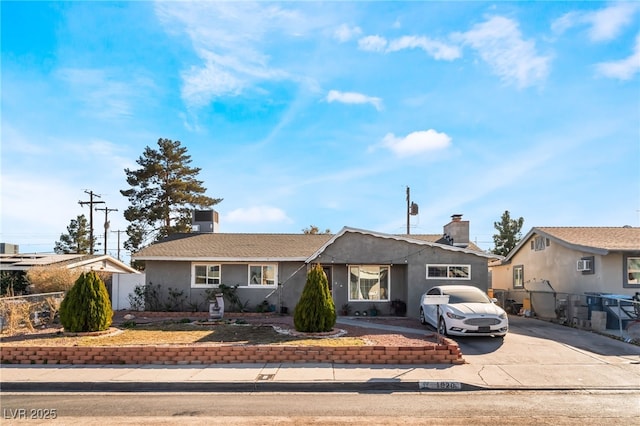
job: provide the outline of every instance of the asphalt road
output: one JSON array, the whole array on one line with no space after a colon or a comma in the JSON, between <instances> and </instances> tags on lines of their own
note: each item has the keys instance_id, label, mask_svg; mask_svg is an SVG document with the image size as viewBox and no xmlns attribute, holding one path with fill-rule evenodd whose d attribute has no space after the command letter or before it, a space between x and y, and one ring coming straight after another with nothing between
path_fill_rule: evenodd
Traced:
<instances>
[{"instance_id":1,"label":"asphalt road","mask_svg":"<svg viewBox=\"0 0 640 426\"><path fill-rule=\"evenodd\" d=\"M135 393L79 394L75 393L53 394L3 394L2 399L2 425L23 424L110 425L158 424L175 425L208 424L267 425L274 424L305 425L309 424L392 425L405 424L446 425L595 425L612 424L639 425L638 392L611 391L605 392L501 392L484 391L478 392L443 393L182 393L139 394ZM41 418L46 412L50 416L55 409L55 419Z\"/></svg>"}]
</instances>

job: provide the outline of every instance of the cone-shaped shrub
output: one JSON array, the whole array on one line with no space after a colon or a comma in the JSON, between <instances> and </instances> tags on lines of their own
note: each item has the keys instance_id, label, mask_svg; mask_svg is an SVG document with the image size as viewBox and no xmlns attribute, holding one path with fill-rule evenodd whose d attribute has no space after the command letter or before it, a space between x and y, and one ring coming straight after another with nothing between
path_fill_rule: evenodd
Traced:
<instances>
[{"instance_id":1,"label":"cone-shaped shrub","mask_svg":"<svg viewBox=\"0 0 640 426\"><path fill-rule=\"evenodd\" d=\"M306 332L324 332L331 331L336 321L335 305L329 291L328 282L327 278L321 266L317 264L308 272L306 283L299 301L294 310L294 326L297 331Z\"/></svg>"},{"instance_id":2,"label":"cone-shaped shrub","mask_svg":"<svg viewBox=\"0 0 640 426\"><path fill-rule=\"evenodd\" d=\"M91 271L87 273L82 273L73 286L67 293L60 306L60 320L65 330L72 332L81 332L100 331L108 329L112 322L113 312L107 290L105 284L95 272Z\"/></svg>"}]
</instances>

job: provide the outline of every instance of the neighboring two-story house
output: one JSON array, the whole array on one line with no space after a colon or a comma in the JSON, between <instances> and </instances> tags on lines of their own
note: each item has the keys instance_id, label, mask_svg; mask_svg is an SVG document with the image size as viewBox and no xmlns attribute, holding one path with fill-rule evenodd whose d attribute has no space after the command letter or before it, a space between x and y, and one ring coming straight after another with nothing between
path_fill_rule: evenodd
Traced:
<instances>
[{"instance_id":1,"label":"neighboring two-story house","mask_svg":"<svg viewBox=\"0 0 640 426\"><path fill-rule=\"evenodd\" d=\"M608 294L610 299L629 298L640 290L640 227L534 227L526 234L512 251L501 261L490 263L493 292L506 292L507 297L528 305L539 317L554 318L563 314L567 307L561 305L569 303L572 308L568 320L588 320L592 309L603 309L601 305L608 302L597 295Z\"/></svg>"}]
</instances>

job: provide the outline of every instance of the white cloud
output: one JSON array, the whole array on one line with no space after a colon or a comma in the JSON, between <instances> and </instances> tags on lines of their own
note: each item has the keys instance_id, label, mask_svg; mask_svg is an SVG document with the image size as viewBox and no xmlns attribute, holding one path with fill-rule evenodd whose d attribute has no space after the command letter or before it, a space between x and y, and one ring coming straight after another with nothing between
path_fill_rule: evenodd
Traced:
<instances>
[{"instance_id":1,"label":"white cloud","mask_svg":"<svg viewBox=\"0 0 640 426\"><path fill-rule=\"evenodd\" d=\"M565 14L559 18L552 22L551 27L552 31L557 34L561 34L576 25L580 18L579 19L580 13L572 11Z\"/></svg>"},{"instance_id":2,"label":"white cloud","mask_svg":"<svg viewBox=\"0 0 640 426\"><path fill-rule=\"evenodd\" d=\"M57 71L58 77L69 85L71 92L76 94L78 98L86 105L86 113L106 119L113 118L133 116L133 109L132 104L135 97L140 95L142 88L152 84L144 79L135 79L130 83L125 83L116 79L111 72L105 70L97 69L64 68Z\"/></svg>"},{"instance_id":3,"label":"white cloud","mask_svg":"<svg viewBox=\"0 0 640 426\"><path fill-rule=\"evenodd\" d=\"M447 134L438 132L430 128L429 130L412 132L405 137L397 137L392 133L388 133L383 139L380 145L390 150L400 157L404 157L423 153L431 151L446 149L451 144L451 139Z\"/></svg>"},{"instance_id":4,"label":"white cloud","mask_svg":"<svg viewBox=\"0 0 640 426\"><path fill-rule=\"evenodd\" d=\"M562 16L552 23L552 30L556 33L561 34L573 27L581 25L585 25L589 26L589 38L594 42L614 40L622 31L625 28L633 22L633 17L640 9L640 4L632 2L617 2L603 9L591 12L570 12Z\"/></svg>"},{"instance_id":5,"label":"white cloud","mask_svg":"<svg viewBox=\"0 0 640 426\"><path fill-rule=\"evenodd\" d=\"M632 2L620 2L609 7L591 14L590 19L592 26L590 33L590 37L595 41L604 40L611 40L618 36L623 28L630 24L633 20L633 16L639 9L640 5Z\"/></svg>"},{"instance_id":6,"label":"white cloud","mask_svg":"<svg viewBox=\"0 0 640 426\"><path fill-rule=\"evenodd\" d=\"M126 168L137 168L140 166L135 163L135 159L127 147L104 139L78 137L71 138L53 137L47 138L47 142L56 148L54 153L49 154L49 161L52 161L52 156L56 154L61 155L62 158L56 160L59 164L72 164L79 161L87 163L94 164L89 172L103 180L107 177L116 177L121 181L123 178L123 170ZM67 171L69 175L74 175L73 169ZM83 168L78 171L85 171ZM38 171L42 173L43 169Z\"/></svg>"},{"instance_id":7,"label":"white cloud","mask_svg":"<svg viewBox=\"0 0 640 426\"><path fill-rule=\"evenodd\" d=\"M331 90L327 95L326 99L328 103L335 102L339 102L347 104L372 104L379 112L382 108L382 100L377 97L373 97L358 93L352 92L342 92L335 90Z\"/></svg>"},{"instance_id":8,"label":"white cloud","mask_svg":"<svg viewBox=\"0 0 640 426\"><path fill-rule=\"evenodd\" d=\"M245 208L239 208L232 211L225 215L224 216L224 222L235 223L255 223L278 222L292 223L291 219L287 216L285 212L279 208L266 205L261 205Z\"/></svg>"},{"instance_id":9,"label":"white cloud","mask_svg":"<svg viewBox=\"0 0 640 426\"><path fill-rule=\"evenodd\" d=\"M188 106L200 107L208 104L220 96L236 96L259 82L298 78L271 64L271 58L263 52L269 39L273 36L278 37L282 33L297 38L303 35L317 25L296 11L273 4L242 2L157 2L155 8L159 20L165 25L167 32L179 35L184 33L188 36L196 54L201 62L191 66L182 72L183 83L182 98Z\"/></svg>"},{"instance_id":10,"label":"white cloud","mask_svg":"<svg viewBox=\"0 0 640 426\"><path fill-rule=\"evenodd\" d=\"M453 60L459 58L461 55L459 48L456 46L448 45L444 43L430 39L426 37L406 36L391 41L388 46L387 52L393 52L405 49L418 48L422 49L436 60Z\"/></svg>"},{"instance_id":11,"label":"white cloud","mask_svg":"<svg viewBox=\"0 0 640 426\"><path fill-rule=\"evenodd\" d=\"M385 38L375 35L373 36L367 36L362 38L358 40L358 46L360 50L375 52L384 52L387 45L387 41Z\"/></svg>"},{"instance_id":12,"label":"white cloud","mask_svg":"<svg viewBox=\"0 0 640 426\"><path fill-rule=\"evenodd\" d=\"M2 189L0 193L0 202L2 206L0 221L0 233L4 242L20 244L20 252L52 252L56 241L64 233L71 220L82 214L89 218L89 205L81 206L78 201L89 201L89 195L81 188L85 184L101 195L96 201L106 201L97 208L117 208L118 212L110 211L109 218L112 231L126 229L127 224L123 217L123 213L127 207L125 199L118 193L112 192L104 194L102 188L117 188L122 179L108 180L102 175L97 176L96 182L82 181L71 179L63 173L58 174L32 170L25 173L2 173ZM94 212L94 230L99 241L103 240L104 212ZM109 252L118 247L113 233L108 238Z\"/></svg>"},{"instance_id":13,"label":"white cloud","mask_svg":"<svg viewBox=\"0 0 640 426\"><path fill-rule=\"evenodd\" d=\"M178 116L181 120L184 126L188 131L197 133L203 131L199 123L197 115L190 112L184 113L186 112L178 112Z\"/></svg>"},{"instance_id":14,"label":"white cloud","mask_svg":"<svg viewBox=\"0 0 640 426\"><path fill-rule=\"evenodd\" d=\"M187 71L182 72L183 85L181 93L184 100L189 104L196 107L208 104L212 98L225 95L236 95L240 93L247 83L247 82L238 78L231 72L227 72L224 68L220 67L214 62L207 62L204 67L199 67L193 66Z\"/></svg>"},{"instance_id":15,"label":"white cloud","mask_svg":"<svg viewBox=\"0 0 640 426\"><path fill-rule=\"evenodd\" d=\"M502 17L494 17L482 23L475 25L471 30L454 36L461 39L463 43L468 44L478 52L482 58L502 80L510 84L515 84L521 88L531 86L544 80L548 75L550 58L537 54L534 42L524 40L516 22L510 19Z\"/></svg>"},{"instance_id":16,"label":"white cloud","mask_svg":"<svg viewBox=\"0 0 640 426\"><path fill-rule=\"evenodd\" d=\"M361 38L358 42L359 49L365 51L389 53L407 49L420 48L436 60L451 60L459 58L461 55L459 48L457 46L451 45L422 36L405 36L388 41L386 38L375 35Z\"/></svg>"},{"instance_id":17,"label":"white cloud","mask_svg":"<svg viewBox=\"0 0 640 426\"><path fill-rule=\"evenodd\" d=\"M40 155L44 155L50 152L50 149L43 145L30 141L22 132L3 120L1 125L2 133L2 150L5 155L9 152L14 152L22 154L28 154L29 156Z\"/></svg>"},{"instance_id":18,"label":"white cloud","mask_svg":"<svg viewBox=\"0 0 640 426\"><path fill-rule=\"evenodd\" d=\"M637 34L633 53L628 58L617 61L605 62L597 64L596 69L599 74L608 77L623 80L630 80L635 75L640 72L640 34Z\"/></svg>"},{"instance_id":19,"label":"white cloud","mask_svg":"<svg viewBox=\"0 0 640 426\"><path fill-rule=\"evenodd\" d=\"M343 24L337 28L334 32L334 38L340 42L343 43L361 35L362 31L360 27L355 26L350 28L347 24Z\"/></svg>"},{"instance_id":20,"label":"white cloud","mask_svg":"<svg viewBox=\"0 0 640 426\"><path fill-rule=\"evenodd\" d=\"M36 248L27 248L28 251L52 252L55 242L59 238L60 234L65 232L70 220L84 213L78 203L78 197L82 197L82 192L53 175L42 176L30 172L23 174L19 172L15 174L4 172L2 178L1 203L3 207L1 213L1 232L3 241L10 243L20 242L22 252L26 247L35 244Z\"/></svg>"}]
</instances>

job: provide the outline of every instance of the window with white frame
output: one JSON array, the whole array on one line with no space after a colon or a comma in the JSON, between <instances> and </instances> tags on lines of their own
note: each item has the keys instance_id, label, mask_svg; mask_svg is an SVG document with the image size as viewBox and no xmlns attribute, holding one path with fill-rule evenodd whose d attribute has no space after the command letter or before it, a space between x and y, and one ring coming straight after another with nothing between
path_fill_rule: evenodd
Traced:
<instances>
[{"instance_id":1,"label":"window with white frame","mask_svg":"<svg viewBox=\"0 0 640 426\"><path fill-rule=\"evenodd\" d=\"M524 288L524 266L522 265L518 265L513 267L513 288Z\"/></svg>"},{"instance_id":2,"label":"window with white frame","mask_svg":"<svg viewBox=\"0 0 640 426\"><path fill-rule=\"evenodd\" d=\"M585 256L577 260L577 271L582 273L584 275L595 274L595 256Z\"/></svg>"},{"instance_id":3,"label":"window with white frame","mask_svg":"<svg viewBox=\"0 0 640 426\"><path fill-rule=\"evenodd\" d=\"M380 301L389 301L389 289L390 281L389 266L369 265L350 265L349 270L350 279L349 286L349 301L359 301L363 300Z\"/></svg>"},{"instance_id":4,"label":"window with white frame","mask_svg":"<svg viewBox=\"0 0 640 426\"><path fill-rule=\"evenodd\" d=\"M253 264L249 266L249 281L248 279L249 286L275 286L277 282L277 269L276 265L266 264Z\"/></svg>"},{"instance_id":5,"label":"window with white frame","mask_svg":"<svg viewBox=\"0 0 640 426\"><path fill-rule=\"evenodd\" d=\"M426 264L426 278L429 279L444 279L442 278L461 280L470 280L471 274L470 269L471 269L470 265L460 265L438 264Z\"/></svg>"},{"instance_id":6,"label":"window with white frame","mask_svg":"<svg viewBox=\"0 0 640 426\"><path fill-rule=\"evenodd\" d=\"M630 286L640 286L640 257L634 256L627 256L626 259L626 284Z\"/></svg>"},{"instance_id":7,"label":"window with white frame","mask_svg":"<svg viewBox=\"0 0 640 426\"><path fill-rule=\"evenodd\" d=\"M192 276L193 276L192 283L192 287L213 287L218 286L221 282L221 264L194 264Z\"/></svg>"},{"instance_id":8,"label":"window with white frame","mask_svg":"<svg viewBox=\"0 0 640 426\"><path fill-rule=\"evenodd\" d=\"M540 251L545 250L545 248L549 246L549 239L545 237L541 236L536 236L532 242L532 248L536 251Z\"/></svg>"}]
</instances>

